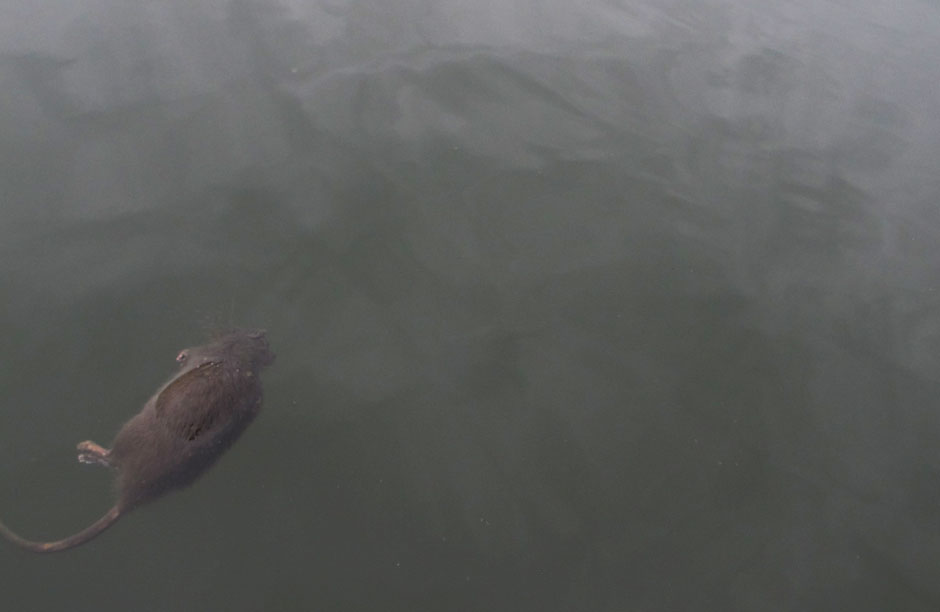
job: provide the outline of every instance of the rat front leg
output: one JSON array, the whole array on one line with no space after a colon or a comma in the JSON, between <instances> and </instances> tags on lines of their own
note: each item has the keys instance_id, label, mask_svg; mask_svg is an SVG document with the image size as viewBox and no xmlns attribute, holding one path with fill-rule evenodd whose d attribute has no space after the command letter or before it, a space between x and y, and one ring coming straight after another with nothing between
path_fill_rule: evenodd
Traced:
<instances>
[{"instance_id":1,"label":"rat front leg","mask_svg":"<svg viewBox=\"0 0 940 612\"><path fill-rule=\"evenodd\" d=\"M111 467L111 463L109 458L110 450L102 447L93 441L87 440L77 444L78 454L78 460L80 463L101 465L107 467Z\"/></svg>"}]
</instances>

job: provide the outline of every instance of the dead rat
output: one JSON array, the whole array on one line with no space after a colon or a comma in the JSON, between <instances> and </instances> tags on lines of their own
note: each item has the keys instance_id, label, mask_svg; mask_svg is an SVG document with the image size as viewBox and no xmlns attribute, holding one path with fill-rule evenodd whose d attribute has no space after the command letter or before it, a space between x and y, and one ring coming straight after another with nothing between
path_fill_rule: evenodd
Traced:
<instances>
[{"instance_id":1,"label":"dead rat","mask_svg":"<svg viewBox=\"0 0 940 612\"><path fill-rule=\"evenodd\" d=\"M21 547L36 552L58 552L83 544L97 536L131 510L172 490L187 486L212 465L232 444L257 415L262 405L262 388L259 375L262 368L271 364L275 358L262 331L237 330L217 337L207 345L183 350L177 357L181 370L164 384L136 415L120 429L109 450L89 440L78 444L79 462L103 465L116 470L117 502L104 516L87 528L67 538L51 542L35 542L20 537L0 522L0 534Z\"/></svg>"}]
</instances>

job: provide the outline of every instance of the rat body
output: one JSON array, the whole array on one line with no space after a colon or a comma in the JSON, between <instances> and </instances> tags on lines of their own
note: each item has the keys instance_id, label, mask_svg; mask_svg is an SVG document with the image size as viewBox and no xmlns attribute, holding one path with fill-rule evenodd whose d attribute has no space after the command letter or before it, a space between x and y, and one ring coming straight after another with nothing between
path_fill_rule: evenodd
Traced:
<instances>
[{"instance_id":1,"label":"rat body","mask_svg":"<svg viewBox=\"0 0 940 612\"><path fill-rule=\"evenodd\" d=\"M143 409L120 429L109 450L89 440L78 444L80 462L104 465L116 471L117 502L103 517L85 529L67 538L51 542L35 542L20 537L0 522L0 534L21 547L36 552L57 552L83 544L97 536L128 512L173 490L189 485L214 463L232 444L253 420L262 406L262 389L259 376L261 369L273 363L274 358L263 331L238 330L222 335L204 346L183 350L179 354L180 371L166 382L145 405Z\"/></svg>"}]
</instances>

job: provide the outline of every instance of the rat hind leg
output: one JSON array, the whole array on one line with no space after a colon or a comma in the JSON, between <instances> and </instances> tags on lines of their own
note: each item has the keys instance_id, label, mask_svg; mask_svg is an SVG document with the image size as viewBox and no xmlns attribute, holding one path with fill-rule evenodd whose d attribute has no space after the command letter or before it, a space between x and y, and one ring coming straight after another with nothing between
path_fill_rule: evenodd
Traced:
<instances>
[{"instance_id":1,"label":"rat hind leg","mask_svg":"<svg viewBox=\"0 0 940 612\"><path fill-rule=\"evenodd\" d=\"M101 465L107 467L111 467L110 457L110 450L102 447L93 441L87 440L78 444L77 448L79 452L77 458L80 463Z\"/></svg>"}]
</instances>

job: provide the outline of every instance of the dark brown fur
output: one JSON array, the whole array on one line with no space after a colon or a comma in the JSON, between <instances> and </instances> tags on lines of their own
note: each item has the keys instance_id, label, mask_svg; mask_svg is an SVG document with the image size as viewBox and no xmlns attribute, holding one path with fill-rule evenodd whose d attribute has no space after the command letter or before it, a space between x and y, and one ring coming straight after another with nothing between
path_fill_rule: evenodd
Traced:
<instances>
[{"instance_id":1,"label":"dark brown fur","mask_svg":"<svg viewBox=\"0 0 940 612\"><path fill-rule=\"evenodd\" d=\"M261 369L275 361L263 332L239 330L222 335L206 345L182 351L177 358L181 369L155 393L140 412L125 424L118 433L110 451L88 440L79 444L79 462L103 464L116 470L117 500L111 510L95 523L73 536L55 542L35 542L22 538L0 523L0 534L22 547L35 552L56 552L74 547L93 539L132 509L155 499L172 490L189 485L221 456L253 420L261 408L262 389L259 377Z\"/></svg>"}]
</instances>

